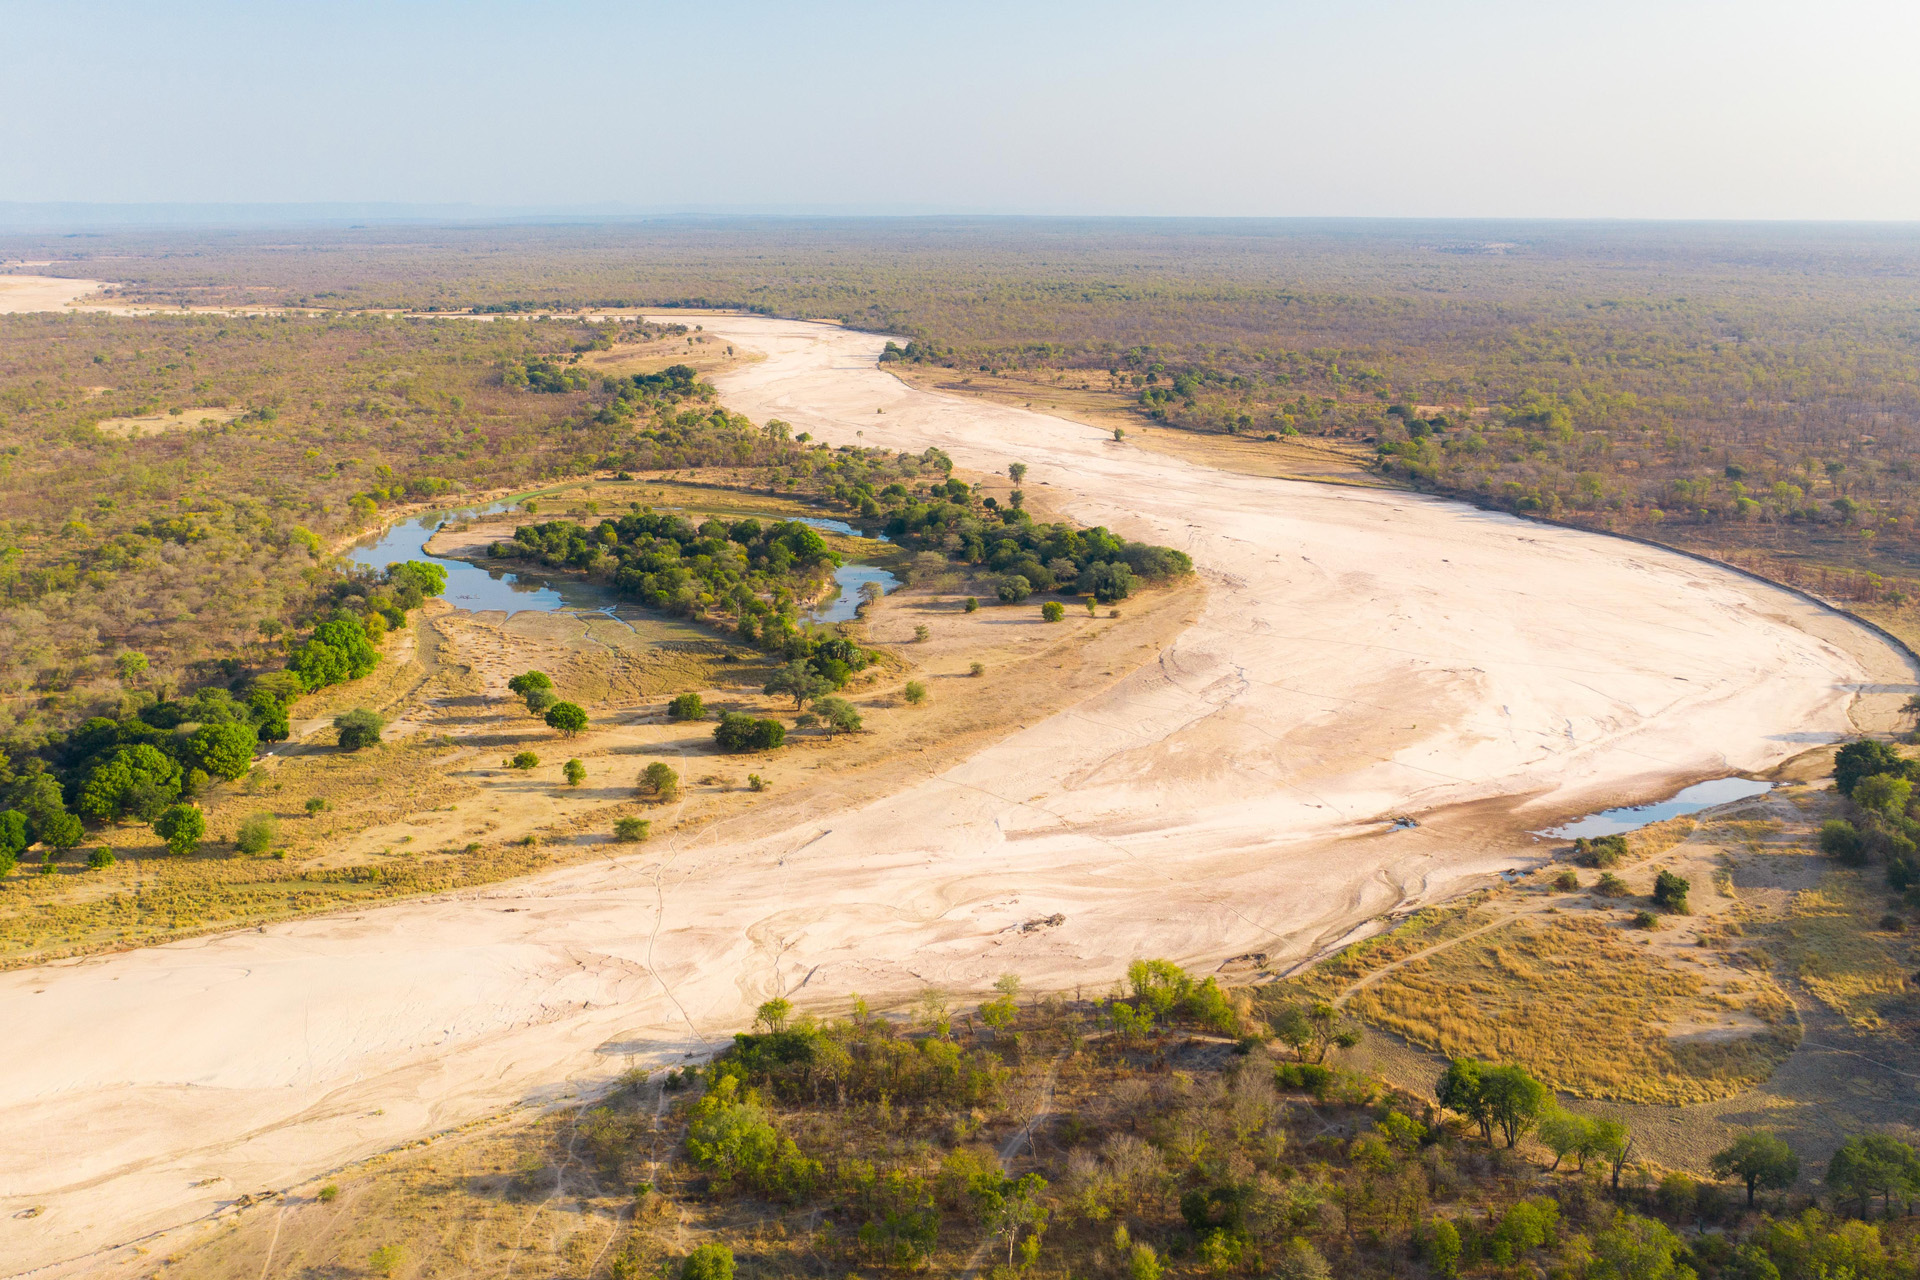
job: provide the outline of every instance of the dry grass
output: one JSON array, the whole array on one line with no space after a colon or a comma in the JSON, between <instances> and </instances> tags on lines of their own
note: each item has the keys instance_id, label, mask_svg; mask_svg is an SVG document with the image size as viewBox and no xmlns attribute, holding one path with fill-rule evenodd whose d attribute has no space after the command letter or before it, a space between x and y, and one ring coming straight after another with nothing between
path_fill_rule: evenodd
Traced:
<instances>
[{"instance_id":1,"label":"dry grass","mask_svg":"<svg viewBox=\"0 0 1920 1280\"><path fill-rule=\"evenodd\" d=\"M1693 974L1678 971L1624 940L1618 925L1565 916L1519 920L1416 961L1355 993L1348 1007L1353 1014L1442 1054L1524 1063L1544 1081L1574 1095L1681 1104L1728 1096L1765 1079L1796 1045L1800 1035L1790 1002L1765 979L1751 979L1732 997ZM1727 1011L1728 1003L1769 1029L1725 1038L1698 1035L1681 1042L1668 1034L1668 1027Z\"/></svg>"},{"instance_id":2,"label":"dry grass","mask_svg":"<svg viewBox=\"0 0 1920 1280\"><path fill-rule=\"evenodd\" d=\"M1907 1006L1907 975L1912 962L1902 963L1902 955L1911 949L1900 935L1878 930L1885 903L1863 872L1835 868L1817 888L1794 894L1784 919L1776 926L1776 936L1788 967L1809 992L1861 1031L1880 1030Z\"/></svg>"}]
</instances>

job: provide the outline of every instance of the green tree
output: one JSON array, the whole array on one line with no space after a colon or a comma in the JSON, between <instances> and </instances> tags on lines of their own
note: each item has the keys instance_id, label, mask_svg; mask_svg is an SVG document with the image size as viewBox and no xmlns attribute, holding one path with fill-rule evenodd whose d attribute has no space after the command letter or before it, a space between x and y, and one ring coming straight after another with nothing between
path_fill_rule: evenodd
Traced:
<instances>
[{"instance_id":1,"label":"green tree","mask_svg":"<svg viewBox=\"0 0 1920 1280\"><path fill-rule=\"evenodd\" d=\"M574 737L588 726L589 720L586 712L576 704L562 701L554 704L546 710L544 719L546 724L564 738Z\"/></svg>"},{"instance_id":2,"label":"green tree","mask_svg":"<svg viewBox=\"0 0 1920 1280\"><path fill-rule=\"evenodd\" d=\"M1891 744L1873 739L1864 739L1842 746L1836 754L1834 773L1836 788L1850 799L1858 782L1870 776L1885 774L1905 776L1909 769L1908 763Z\"/></svg>"},{"instance_id":3,"label":"green tree","mask_svg":"<svg viewBox=\"0 0 1920 1280\"><path fill-rule=\"evenodd\" d=\"M525 772L531 771L539 766L539 757L535 752L523 750L502 761L506 767Z\"/></svg>"},{"instance_id":4,"label":"green tree","mask_svg":"<svg viewBox=\"0 0 1920 1280\"><path fill-rule=\"evenodd\" d=\"M1043 620L1048 623L1056 623L1063 620L1065 611L1063 605L1057 601L1048 601L1042 604L1041 609Z\"/></svg>"},{"instance_id":5,"label":"green tree","mask_svg":"<svg viewBox=\"0 0 1920 1280\"><path fill-rule=\"evenodd\" d=\"M147 655L138 651L128 650L117 655L115 662L116 672L123 683L132 684L148 671L149 663Z\"/></svg>"},{"instance_id":6,"label":"green tree","mask_svg":"<svg viewBox=\"0 0 1920 1280\"><path fill-rule=\"evenodd\" d=\"M1799 1173L1799 1159L1785 1142L1771 1132L1751 1131L1740 1135L1730 1146L1711 1156L1710 1167L1717 1178L1739 1180L1746 1188L1748 1208L1753 1206L1757 1189L1783 1190L1792 1185Z\"/></svg>"},{"instance_id":7,"label":"green tree","mask_svg":"<svg viewBox=\"0 0 1920 1280\"><path fill-rule=\"evenodd\" d=\"M205 817L197 806L187 804L175 804L160 814L153 824L154 831L162 838L170 852L177 855L186 855L194 852L206 831Z\"/></svg>"},{"instance_id":8,"label":"green tree","mask_svg":"<svg viewBox=\"0 0 1920 1280\"><path fill-rule=\"evenodd\" d=\"M1519 1137L1530 1131L1552 1099L1552 1093L1519 1065L1506 1065L1488 1069L1482 1072L1482 1091L1494 1125L1501 1131L1509 1148L1515 1147Z\"/></svg>"},{"instance_id":9,"label":"green tree","mask_svg":"<svg viewBox=\"0 0 1920 1280\"><path fill-rule=\"evenodd\" d=\"M924 683L917 681L907 681L904 687L903 696L908 704L918 706L927 699L927 690Z\"/></svg>"},{"instance_id":10,"label":"green tree","mask_svg":"<svg viewBox=\"0 0 1920 1280\"><path fill-rule=\"evenodd\" d=\"M1457 1273L1462 1251L1462 1244L1459 1232L1451 1220L1444 1217L1435 1217L1429 1225L1424 1242L1425 1257L1432 1274L1442 1280L1451 1280Z\"/></svg>"},{"instance_id":11,"label":"green tree","mask_svg":"<svg viewBox=\"0 0 1920 1280\"><path fill-rule=\"evenodd\" d=\"M792 1009L791 1003L781 996L759 1004L756 1013L755 1026L764 1026L769 1033L777 1035L785 1032Z\"/></svg>"},{"instance_id":12,"label":"green tree","mask_svg":"<svg viewBox=\"0 0 1920 1280\"><path fill-rule=\"evenodd\" d=\"M1554 1171L1569 1154L1579 1155L1592 1140L1592 1121L1556 1107L1549 1107L1539 1122L1538 1135L1541 1141L1555 1156Z\"/></svg>"},{"instance_id":13,"label":"green tree","mask_svg":"<svg viewBox=\"0 0 1920 1280\"><path fill-rule=\"evenodd\" d=\"M29 822L26 814L18 810L7 810L0 813L0 858L15 859L31 844ZM13 865L9 861L8 870Z\"/></svg>"},{"instance_id":14,"label":"green tree","mask_svg":"<svg viewBox=\"0 0 1920 1280\"><path fill-rule=\"evenodd\" d=\"M1326 1001L1304 1005L1290 1005L1272 1017L1271 1024L1275 1037L1293 1051L1300 1062L1323 1063L1331 1048L1351 1048L1360 1042L1359 1027L1343 1017L1336 1007Z\"/></svg>"},{"instance_id":15,"label":"green tree","mask_svg":"<svg viewBox=\"0 0 1920 1280\"><path fill-rule=\"evenodd\" d=\"M622 843L643 842L650 838L651 821L634 817L627 817L616 820L614 827L615 840Z\"/></svg>"},{"instance_id":16,"label":"green tree","mask_svg":"<svg viewBox=\"0 0 1920 1280\"><path fill-rule=\"evenodd\" d=\"M785 727L775 720L759 719L740 713L729 712L724 714L714 730L714 738L721 750L734 754L776 749L784 742Z\"/></svg>"},{"instance_id":17,"label":"green tree","mask_svg":"<svg viewBox=\"0 0 1920 1280\"><path fill-rule=\"evenodd\" d=\"M638 788L642 794L663 801L671 801L677 797L681 778L672 767L663 762L656 761L647 765L640 774Z\"/></svg>"},{"instance_id":18,"label":"green tree","mask_svg":"<svg viewBox=\"0 0 1920 1280\"><path fill-rule=\"evenodd\" d=\"M1473 1059L1454 1059L1436 1084L1436 1098L1440 1105L1465 1117L1479 1128L1483 1139L1491 1145L1493 1124L1492 1110L1486 1094L1484 1078L1485 1065Z\"/></svg>"},{"instance_id":19,"label":"green tree","mask_svg":"<svg viewBox=\"0 0 1920 1280\"><path fill-rule=\"evenodd\" d=\"M1662 870L1657 873L1652 895L1654 902L1665 910L1682 915L1689 914L1688 897L1691 885L1687 879L1667 870Z\"/></svg>"},{"instance_id":20,"label":"green tree","mask_svg":"<svg viewBox=\"0 0 1920 1280\"><path fill-rule=\"evenodd\" d=\"M830 734L859 732L862 727L862 718L851 702L838 697L824 697L815 702L815 711L826 725Z\"/></svg>"},{"instance_id":21,"label":"green tree","mask_svg":"<svg viewBox=\"0 0 1920 1280\"><path fill-rule=\"evenodd\" d=\"M1008 603L1020 603L1033 593L1032 583L1024 576L1016 574L1005 574L996 583L996 593L1001 601Z\"/></svg>"},{"instance_id":22,"label":"green tree","mask_svg":"<svg viewBox=\"0 0 1920 1280\"><path fill-rule=\"evenodd\" d=\"M524 698L530 691L543 690L551 692L554 688L551 678L541 671L529 671L509 679L507 686L510 691Z\"/></svg>"},{"instance_id":23,"label":"green tree","mask_svg":"<svg viewBox=\"0 0 1920 1280\"><path fill-rule=\"evenodd\" d=\"M1871 775L1857 781L1850 797L1860 808L1887 818L1898 818L1904 815L1911 797L1913 785L1909 778L1889 773Z\"/></svg>"},{"instance_id":24,"label":"green tree","mask_svg":"<svg viewBox=\"0 0 1920 1280\"><path fill-rule=\"evenodd\" d=\"M1022 483L1028 471L1027 464L1016 462L1008 465L1008 474L1012 482L1016 485Z\"/></svg>"},{"instance_id":25,"label":"green tree","mask_svg":"<svg viewBox=\"0 0 1920 1280\"><path fill-rule=\"evenodd\" d=\"M1618 1193L1621 1174L1634 1146L1631 1134L1624 1122L1604 1117L1594 1119L1589 1143L1582 1153L1584 1157L1597 1157L1605 1159L1610 1169L1612 1190Z\"/></svg>"},{"instance_id":26,"label":"green tree","mask_svg":"<svg viewBox=\"0 0 1920 1280\"><path fill-rule=\"evenodd\" d=\"M680 1271L680 1280L735 1280L735 1260L730 1250L717 1243L708 1243L699 1246L692 1251L683 1262Z\"/></svg>"},{"instance_id":27,"label":"green tree","mask_svg":"<svg viewBox=\"0 0 1920 1280\"><path fill-rule=\"evenodd\" d=\"M236 846L241 852L251 855L257 855L267 852L278 838L279 824L276 816L268 812L258 812L249 816L241 823L236 835Z\"/></svg>"},{"instance_id":28,"label":"green tree","mask_svg":"<svg viewBox=\"0 0 1920 1280\"><path fill-rule=\"evenodd\" d=\"M145 744L118 747L113 756L92 770L81 790L78 806L82 815L103 820L132 816L150 821L179 795L183 778L180 764L156 748ZM43 817L35 825L44 825Z\"/></svg>"},{"instance_id":29,"label":"green tree","mask_svg":"<svg viewBox=\"0 0 1920 1280\"><path fill-rule=\"evenodd\" d=\"M385 727L385 720L376 713L365 708L355 708L335 718L332 726L338 731L338 745L344 750L355 751L378 745Z\"/></svg>"},{"instance_id":30,"label":"green tree","mask_svg":"<svg viewBox=\"0 0 1920 1280\"><path fill-rule=\"evenodd\" d=\"M669 718L677 722L704 720L706 712L702 697L698 692L688 692L680 695L671 700L668 707Z\"/></svg>"},{"instance_id":31,"label":"green tree","mask_svg":"<svg viewBox=\"0 0 1920 1280\"><path fill-rule=\"evenodd\" d=\"M1831 1158L1825 1176L1826 1185L1837 1195L1857 1198L1861 1216L1866 1216L1869 1198L1879 1194L1888 1204L1896 1193L1905 1194L1920 1185L1920 1166L1912 1146L1884 1134L1854 1135L1844 1141Z\"/></svg>"},{"instance_id":32,"label":"green tree","mask_svg":"<svg viewBox=\"0 0 1920 1280\"><path fill-rule=\"evenodd\" d=\"M246 774L252 767L253 755L258 746L258 735L251 725L237 723L205 724L188 738L188 749L194 762L211 775L227 780L234 780Z\"/></svg>"},{"instance_id":33,"label":"green tree","mask_svg":"<svg viewBox=\"0 0 1920 1280\"><path fill-rule=\"evenodd\" d=\"M815 671L806 659L795 659L774 673L762 689L767 696L788 696L793 698L796 710L803 708L807 702L826 696L833 691L833 683Z\"/></svg>"},{"instance_id":34,"label":"green tree","mask_svg":"<svg viewBox=\"0 0 1920 1280\"><path fill-rule=\"evenodd\" d=\"M570 787L577 787L583 783L587 776L587 770L581 761L577 759L568 759L563 766L563 774Z\"/></svg>"}]
</instances>

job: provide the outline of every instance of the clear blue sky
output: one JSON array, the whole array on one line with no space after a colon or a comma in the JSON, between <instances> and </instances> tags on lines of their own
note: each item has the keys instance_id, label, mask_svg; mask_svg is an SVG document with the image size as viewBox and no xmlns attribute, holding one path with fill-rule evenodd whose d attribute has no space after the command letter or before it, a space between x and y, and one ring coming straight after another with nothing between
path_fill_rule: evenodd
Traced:
<instances>
[{"instance_id":1,"label":"clear blue sky","mask_svg":"<svg viewBox=\"0 0 1920 1280\"><path fill-rule=\"evenodd\" d=\"M272 3L5 2L6 93L0 96L0 201L195 202L466 202L494 206L1124 214L1920 219L1920 5L1910 0L1588 0L1324 0L1318 3L973 3L968 0L806 3Z\"/></svg>"}]
</instances>

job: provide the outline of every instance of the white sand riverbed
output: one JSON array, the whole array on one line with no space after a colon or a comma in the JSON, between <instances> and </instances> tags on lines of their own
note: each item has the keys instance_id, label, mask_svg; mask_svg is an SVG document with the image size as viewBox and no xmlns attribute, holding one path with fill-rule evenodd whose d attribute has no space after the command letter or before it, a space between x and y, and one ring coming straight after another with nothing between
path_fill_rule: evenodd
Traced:
<instances>
[{"instance_id":1,"label":"white sand riverbed","mask_svg":"<svg viewBox=\"0 0 1920 1280\"><path fill-rule=\"evenodd\" d=\"M102 1271L118 1263L87 1253L190 1220L243 1193L287 1186L400 1141L723 1041L771 991L829 1003L856 991L883 1001L929 984L967 991L1016 969L1036 988L1106 987L1133 955L1162 955L1205 966L1242 952L1305 956L1381 912L1525 859L1522 828L1608 801L1654 798L1701 777L1761 767L1847 731L1856 692L1884 681L1883 708L1913 686L1905 663L1879 639L1790 595L1667 553L1396 493L1279 482L1195 467L1053 417L910 390L875 367L879 338L796 322L702 316L708 331L770 355L721 378L726 403L759 419L776 415L831 442L944 447L964 466L992 471L1017 458L1076 519L1189 549L1208 577L1208 604L1180 639L1107 694L1035 724L896 797L737 844L724 825L620 860L481 891L0 976L10 1069L1 1074L0 1270ZM1425 815L1418 830L1387 832L1393 814ZM1059 912L1065 924L1023 933L1020 924Z\"/></svg>"},{"instance_id":2,"label":"white sand riverbed","mask_svg":"<svg viewBox=\"0 0 1920 1280\"><path fill-rule=\"evenodd\" d=\"M82 279L0 274L0 313L15 313L53 311L71 308L76 301L105 287L104 282Z\"/></svg>"}]
</instances>

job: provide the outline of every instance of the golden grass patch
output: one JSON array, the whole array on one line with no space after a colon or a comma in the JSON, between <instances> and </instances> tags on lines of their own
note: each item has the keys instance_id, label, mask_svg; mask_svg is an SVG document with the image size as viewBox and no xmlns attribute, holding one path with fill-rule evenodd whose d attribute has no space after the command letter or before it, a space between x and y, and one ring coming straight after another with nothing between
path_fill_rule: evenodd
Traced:
<instances>
[{"instance_id":1,"label":"golden grass patch","mask_svg":"<svg viewBox=\"0 0 1920 1280\"><path fill-rule=\"evenodd\" d=\"M1878 901L1860 871L1837 869L1829 872L1818 888L1795 893L1784 919L1775 928L1789 968L1814 996L1864 1031L1882 1028L1889 1005L1906 997L1906 969L1894 955L1892 936L1877 934Z\"/></svg>"}]
</instances>

